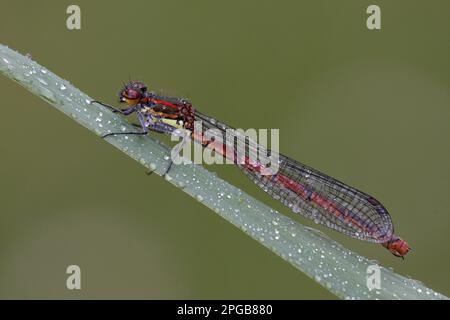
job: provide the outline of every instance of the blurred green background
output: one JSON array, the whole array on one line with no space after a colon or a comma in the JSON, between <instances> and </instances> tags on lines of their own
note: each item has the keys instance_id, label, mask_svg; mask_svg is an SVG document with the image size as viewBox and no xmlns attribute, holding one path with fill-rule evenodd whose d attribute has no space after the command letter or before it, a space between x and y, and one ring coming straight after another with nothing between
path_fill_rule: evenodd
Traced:
<instances>
[{"instance_id":1,"label":"blurred green background","mask_svg":"<svg viewBox=\"0 0 450 320\"><path fill-rule=\"evenodd\" d=\"M307 225L317 227L347 247L421 281L448 296L450 292L449 208L450 204L450 59L450 1L331 1L136 1L0 1L0 42L31 56L37 61L93 97L115 105L121 84L131 78L147 82L153 90L190 99L198 109L234 126L244 128L280 128L281 152L378 197L389 209L398 232L415 250L402 262L380 246L351 239L295 215L260 190L237 169L230 166L212 166L219 175L282 212ZM11 81L0 76L0 93L3 99L0 132L0 298L176 298L335 299L330 293L205 207L159 177L144 175L146 169ZM67 265L78 264L82 271L82 291L68 291L65 286ZM381 5L383 29L370 32L366 27L366 7L371 4ZM81 6L82 30L66 30L66 7L72 3Z\"/></svg>"}]
</instances>

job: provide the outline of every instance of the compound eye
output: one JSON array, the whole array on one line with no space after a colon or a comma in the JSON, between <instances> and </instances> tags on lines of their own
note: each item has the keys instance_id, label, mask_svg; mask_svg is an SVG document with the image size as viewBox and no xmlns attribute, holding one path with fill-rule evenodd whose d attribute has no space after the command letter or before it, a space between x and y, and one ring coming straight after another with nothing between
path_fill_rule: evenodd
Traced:
<instances>
[{"instance_id":1,"label":"compound eye","mask_svg":"<svg viewBox=\"0 0 450 320\"><path fill-rule=\"evenodd\" d=\"M145 86L144 86L140 88L141 92L144 93L147 91L147 87Z\"/></svg>"},{"instance_id":2,"label":"compound eye","mask_svg":"<svg viewBox=\"0 0 450 320\"><path fill-rule=\"evenodd\" d=\"M128 89L126 93L126 97L129 99L138 99L140 97L140 93L136 90L132 89Z\"/></svg>"}]
</instances>

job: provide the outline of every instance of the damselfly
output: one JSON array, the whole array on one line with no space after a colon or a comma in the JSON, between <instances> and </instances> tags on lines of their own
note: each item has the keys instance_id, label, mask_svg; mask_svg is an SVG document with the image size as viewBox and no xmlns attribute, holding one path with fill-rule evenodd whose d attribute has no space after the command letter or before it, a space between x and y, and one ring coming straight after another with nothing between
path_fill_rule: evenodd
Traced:
<instances>
[{"instance_id":1,"label":"damselfly","mask_svg":"<svg viewBox=\"0 0 450 320\"><path fill-rule=\"evenodd\" d=\"M245 174L267 193L297 213L301 214L317 223L338 231L351 237L370 242L381 244L396 256L403 258L410 250L408 244L394 233L394 228L390 215L384 206L373 197L323 173L283 155L279 155L279 164L277 172L273 174L267 174L265 165L248 161L240 162L233 158L236 163ZM119 109L97 101L91 102L100 104L117 113L127 116L136 112L142 131L136 132L120 132L107 134L103 137L114 135L144 135L152 131L172 135L176 130L185 129L194 141L214 150L221 150L221 144L229 144L228 140L219 140L208 139L203 133L209 129L215 129L223 133L231 127L197 111L190 102L184 99L159 95L149 91L144 83L136 81L131 81L120 91L119 101L128 104L127 108ZM195 121L202 121L202 132L197 133L193 130ZM249 139L245 138L247 143L253 151L258 150L265 150L263 146L248 143ZM226 151L222 152L223 157L230 158ZM171 161L166 172L171 168Z\"/></svg>"}]
</instances>

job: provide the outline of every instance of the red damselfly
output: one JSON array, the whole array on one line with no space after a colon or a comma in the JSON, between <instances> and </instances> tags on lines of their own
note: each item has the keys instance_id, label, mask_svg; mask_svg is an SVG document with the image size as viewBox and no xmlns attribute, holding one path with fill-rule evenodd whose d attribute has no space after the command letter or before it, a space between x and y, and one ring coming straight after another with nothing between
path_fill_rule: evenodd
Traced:
<instances>
[{"instance_id":1,"label":"red damselfly","mask_svg":"<svg viewBox=\"0 0 450 320\"><path fill-rule=\"evenodd\" d=\"M408 244L394 233L392 220L386 208L375 198L342 182L288 157L280 154L278 162L278 171L273 174L267 174L265 165L249 161L246 157L243 162L238 162L236 157L232 157L235 162L249 178L271 196L285 205L295 212L301 214L317 223L338 231L351 237L370 242L381 244L396 256L403 258L410 250ZM128 115L136 112L142 131L136 132L120 132L107 134L103 137L114 135L144 135L152 131L172 135L176 130L185 129L194 141L214 150L221 150L224 157L231 158L223 146L230 142L226 140L207 139L203 133L211 128L223 133L231 127L197 111L190 102L184 99L159 95L149 91L144 83L136 81L131 81L120 91L119 101L128 104L127 108L119 109L97 101L91 102L101 104L116 113ZM249 138L245 137L246 143L253 152L263 150L268 153L271 151L255 143L249 143ZM201 121L203 130L199 133L194 131L194 125L195 121ZM170 170L172 163L170 161L166 173ZM235 146L236 141L230 143Z\"/></svg>"}]
</instances>

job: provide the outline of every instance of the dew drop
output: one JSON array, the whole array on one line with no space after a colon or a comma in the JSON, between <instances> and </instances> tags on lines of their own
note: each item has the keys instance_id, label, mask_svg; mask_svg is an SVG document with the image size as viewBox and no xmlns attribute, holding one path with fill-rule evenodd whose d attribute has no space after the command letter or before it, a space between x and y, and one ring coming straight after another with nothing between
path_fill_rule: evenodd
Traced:
<instances>
[{"instance_id":1,"label":"dew drop","mask_svg":"<svg viewBox=\"0 0 450 320\"><path fill-rule=\"evenodd\" d=\"M48 85L48 83L44 80L40 78L37 78L37 79L40 83L44 85Z\"/></svg>"},{"instance_id":2,"label":"dew drop","mask_svg":"<svg viewBox=\"0 0 450 320\"><path fill-rule=\"evenodd\" d=\"M10 63L6 58L2 58L3 61L8 64Z\"/></svg>"},{"instance_id":3,"label":"dew drop","mask_svg":"<svg viewBox=\"0 0 450 320\"><path fill-rule=\"evenodd\" d=\"M203 201L203 197L201 195L197 195L196 198L198 201L202 202Z\"/></svg>"},{"instance_id":4,"label":"dew drop","mask_svg":"<svg viewBox=\"0 0 450 320\"><path fill-rule=\"evenodd\" d=\"M40 96L47 100L51 102L55 102L55 100L56 100L54 95L53 92L45 88L41 88Z\"/></svg>"},{"instance_id":5,"label":"dew drop","mask_svg":"<svg viewBox=\"0 0 450 320\"><path fill-rule=\"evenodd\" d=\"M45 69L41 69L40 71L42 72L40 73L47 74L47 70Z\"/></svg>"}]
</instances>

